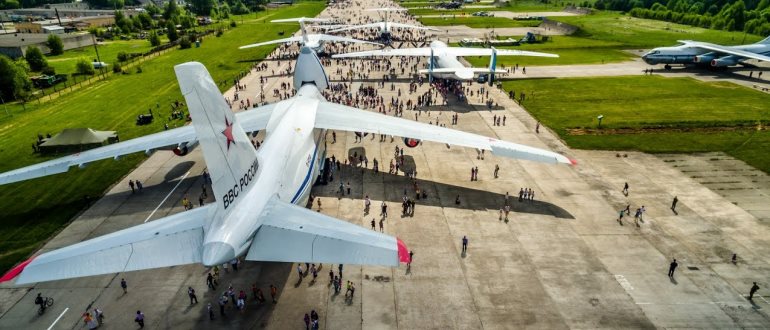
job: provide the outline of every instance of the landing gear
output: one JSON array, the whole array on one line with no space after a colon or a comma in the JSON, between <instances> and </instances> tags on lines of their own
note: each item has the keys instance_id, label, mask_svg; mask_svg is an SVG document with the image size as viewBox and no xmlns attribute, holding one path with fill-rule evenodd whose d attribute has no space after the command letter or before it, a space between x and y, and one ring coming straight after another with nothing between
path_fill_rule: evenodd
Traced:
<instances>
[{"instance_id":1,"label":"landing gear","mask_svg":"<svg viewBox=\"0 0 770 330\"><path fill-rule=\"evenodd\" d=\"M664 67L665 70L670 71L672 67L671 66L671 65L666 64Z\"/></svg>"}]
</instances>

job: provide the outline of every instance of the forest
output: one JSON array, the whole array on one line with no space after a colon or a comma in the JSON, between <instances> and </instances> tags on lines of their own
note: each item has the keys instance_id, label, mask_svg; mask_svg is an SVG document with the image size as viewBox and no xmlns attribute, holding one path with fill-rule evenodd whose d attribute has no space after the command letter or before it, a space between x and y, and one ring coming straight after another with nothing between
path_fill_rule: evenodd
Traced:
<instances>
[{"instance_id":1,"label":"forest","mask_svg":"<svg viewBox=\"0 0 770 330\"><path fill-rule=\"evenodd\" d=\"M598 0L594 5L595 9L623 11L634 17L653 19L706 28L731 31L744 31L748 33L765 36L770 35L770 0L701 0L697 1L689 0L669 0L665 2L654 0Z\"/></svg>"}]
</instances>

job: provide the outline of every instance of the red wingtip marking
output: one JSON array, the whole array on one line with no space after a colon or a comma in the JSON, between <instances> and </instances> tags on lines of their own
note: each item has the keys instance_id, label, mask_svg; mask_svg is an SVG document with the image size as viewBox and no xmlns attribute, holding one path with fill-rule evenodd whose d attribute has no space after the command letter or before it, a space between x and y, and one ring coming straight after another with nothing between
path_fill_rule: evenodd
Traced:
<instances>
[{"instance_id":1,"label":"red wingtip marking","mask_svg":"<svg viewBox=\"0 0 770 330\"><path fill-rule=\"evenodd\" d=\"M409 263L411 258L410 259L409 251L405 243L401 240L397 238L398 253L399 261L402 263Z\"/></svg>"},{"instance_id":2,"label":"red wingtip marking","mask_svg":"<svg viewBox=\"0 0 770 330\"><path fill-rule=\"evenodd\" d=\"M34 258L35 257L33 257L19 264L7 272L1 277L0 278L0 283L6 282L11 280L13 279L20 274L23 270Z\"/></svg>"},{"instance_id":3,"label":"red wingtip marking","mask_svg":"<svg viewBox=\"0 0 770 330\"><path fill-rule=\"evenodd\" d=\"M578 163L576 159L569 158L569 160L571 164L571 165L575 166L573 165L577 165L577 163Z\"/></svg>"}]
</instances>

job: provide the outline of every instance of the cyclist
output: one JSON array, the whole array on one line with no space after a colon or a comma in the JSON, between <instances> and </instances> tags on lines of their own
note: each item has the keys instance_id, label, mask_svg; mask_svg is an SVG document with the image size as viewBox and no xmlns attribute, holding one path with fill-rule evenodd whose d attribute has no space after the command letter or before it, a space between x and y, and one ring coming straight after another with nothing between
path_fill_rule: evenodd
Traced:
<instances>
[{"instance_id":1,"label":"cyclist","mask_svg":"<svg viewBox=\"0 0 770 330\"><path fill-rule=\"evenodd\" d=\"M35 303L36 305L40 305L41 310L45 310L46 306L46 299L44 299L41 295L41 293L38 293L36 298L35 299Z\"/></svg>"}]
</instances>

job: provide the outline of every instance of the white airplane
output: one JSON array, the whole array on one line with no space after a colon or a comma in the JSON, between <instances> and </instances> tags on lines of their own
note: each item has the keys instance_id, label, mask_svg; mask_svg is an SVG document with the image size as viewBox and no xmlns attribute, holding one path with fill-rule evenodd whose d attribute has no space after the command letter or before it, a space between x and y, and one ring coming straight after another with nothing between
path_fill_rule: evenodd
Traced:
<instances>
[{"instance_id":1,"label":"white airplane","mask_svg":"<svg viewBox=\"0 0 770 330\"><path fill-rule=\"evenodd\" d=\"M293 36L288 38L278 39L270 41L247 45L239 47L239 49L244 49L263 46L271 44L299 42L303 46L308 47L318 53L323 51L324 42L336 42L359 43L382 46L381 44L367 41L325 34L308 34L306 29L305 22L329 22L332 20L313 18L301 17L299 18L295 18L272 20L273 23L288 22L299 22L301 29L301 36Z\"/></svg>"},{"instance_id":2,"label":"white airplane","mask_svg":"<svg viewBox=\"0 0 770 330\"><path fill-rule=\"evenodd\" d=\"M377 28L379 31L381 39L388 41L391 39L391 33L393 28L400 28L422 30L440 31L438 29L427 27L391 22L388 19L388 12L394 12L405 11L408 9L402 8L371 8L364 11L372 11L385 12L384 21L367 24L350 26L328 30L329 33L373 28Z\"/></svg>"},{"instance_id":3,"label":"white airplane","mask_svg":"<svg viewBox=\"0 0 770 330\"><path fill-rule=\"evenodd\" d=\"M449 47L442 41L432 41L429 47L417 48L388 49L338 54L331 56L334 58L343 58L377 56L425 56L429 57L429 68L426 70L420 70L420 73L427 74L432 82L433 77L458 80L472 80L477 73L485 73L490 75L488 80L490 85L493 83L495 74L506 74L506 70L496 69L496 64L497 56L525 56L558 57L558 55L554 54L527 51L511 50L500 50L493 48L483 48ZM469 68L464 66L457 58L459 56L490 56L490 64L488 68Z\"/></svg>"},{"instance_id":4,"label":"white airplane","mask_svg":"<svg viewBox=\"0 0 770 330\"><path fill-rule=\"evenodd\" d=\"M670 69L672 64L679 64L688 65L692 64L705 66L707 65L714 68L724 67L737 65L746 59L754 59L762 61L770 61L770 37L753 44L733 46L723 46L710 43L686 40L679 40L682 45L671 47L661 47L653 49L641 57L647 63L652 65L661 64L665 64L665 69Z\"/></svg>"},{"instance_id":5,"label":"white airplane","mask_svg":"<svg viewBox=\"0 0 770 330\"><path fill-rule=\"evenodd\" d=\"M321 93L328 85L328 80L317 56L309 47L302 47L295 66L294 85L299 88L295 96L289 99L236 114L232 113L203 64L193 62L177 65L175 71L193 121L192 125L174 129L86 151L70 156L0 174L0 185L65 171L70 166L194 140L199 141L211 178L217 202L39 255L15 267L0 279L6 281L16 278L15 284L22 284L196 263L212 267L241 256L250 261L301 262L398 266L398 262L409 262L408 249L401 240L294 205L305 205L312 185L322 169L325 157L327 129L406 136L405 143L418 139L488 150L497 155L542 162L575 164L574 160L553 152L468 133L366 111L325 101ZM266 129L266 138L258 151L254 149L246 132Z\"/></svg>"}]
</instances>

